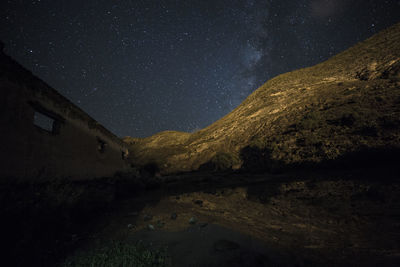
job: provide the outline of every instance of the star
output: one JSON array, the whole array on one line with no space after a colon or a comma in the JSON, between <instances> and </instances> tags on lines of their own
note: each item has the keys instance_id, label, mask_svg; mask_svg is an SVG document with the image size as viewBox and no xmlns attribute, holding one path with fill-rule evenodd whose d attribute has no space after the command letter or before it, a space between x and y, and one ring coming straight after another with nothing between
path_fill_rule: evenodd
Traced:
<instances>
[{"instance_id":1,"label":"star","mask_svg":"<svg viewBox=\"0 0 400 267\"><path fill-rule=\"evenodd\" d=\"M398 1L324 0L276 1L235 1L221 0L211 4L206 1L101 1L94 4L90 1L69 1L62 4L56 1L0 1L0 37L5 43L5 51L11 56L70 100L111 131L119 136L145 137L164 130L190 131L205 127L229 113L264 82L279 74L316 64L330 57L398 21L400 6Z\"/></svg>"}]
</instances>

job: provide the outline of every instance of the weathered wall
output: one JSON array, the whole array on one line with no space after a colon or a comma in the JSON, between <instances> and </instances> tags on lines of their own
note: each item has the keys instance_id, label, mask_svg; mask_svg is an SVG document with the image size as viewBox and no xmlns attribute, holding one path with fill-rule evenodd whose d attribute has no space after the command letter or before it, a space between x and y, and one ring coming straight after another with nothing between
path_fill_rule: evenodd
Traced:
<instances>
[{"instance_id":1,"label":"weathered wall","mask_svg":"<svg viewBox=\"0 0 400 267\"><path fill-rule=\"evenodd\" d=\"M57 178L88 179L113 175L116 171L129 170L129 164L125 158L127 149L123 142L68 100L6 55L0 51L0 138L1 142L0 151L0 177L4 178L9 177L40 180ZM35 116L44 116L54 123L46 130L36 125Z\"/></svg>"}]
</instances>

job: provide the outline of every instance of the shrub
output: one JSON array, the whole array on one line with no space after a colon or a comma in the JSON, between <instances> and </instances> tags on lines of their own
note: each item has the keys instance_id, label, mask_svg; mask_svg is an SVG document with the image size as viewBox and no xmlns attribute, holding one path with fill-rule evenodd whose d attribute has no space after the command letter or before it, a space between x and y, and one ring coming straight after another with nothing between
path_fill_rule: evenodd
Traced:
<instances>
[{"instance_id":1,"label":"shrub","mask_svg":"<svg viewBox=\"0 0 400 267\"><path fill-rule=\"evenodd\" d=\"M238 162L238 158L234 155L230 153L220 152L213 157L212 161L214 164L216 170L223 170L232 169L232 166L236 165Z\"/></svg>"},{"instance_id":2,"label":"shrub","mask_svg":"<svg viewBox=\"0 0 400 267\"><path fill-rule=\"evenodd\" d=\"M240 153L240 157L243 162L242 167L243 170L251 172L266 172L264 171L271 172L281 172L283 165L280 161L273 159L272 154L272 149L268 147L264 148L261 148L257 146L247 146L242 149Z\"/></svg>"},{"instance_id":3,"label":"shrub","mask_svg":"<svg viewBox=\"0 0 400 267\"><path fill-rule=\"evenodd\" d=\"M222 171L227 170L231 170L233 166L239 163L239 161L238 157L230 153L222 152L218 152L211 160L204 164L200 166L200 170Z\"/></svg>"},{"instance_id":4,"label":"shrub","mask_svg":"<svg viewBox=\"0 0 400 267\"><path fill-rule=\"evenodd\" d=\"M153 177L158 173L160 172L159 163L158 165L155 161L151 161L142 166L141 170L140 168L140 173L142 177Z\"/></svg>"}]
</instances>

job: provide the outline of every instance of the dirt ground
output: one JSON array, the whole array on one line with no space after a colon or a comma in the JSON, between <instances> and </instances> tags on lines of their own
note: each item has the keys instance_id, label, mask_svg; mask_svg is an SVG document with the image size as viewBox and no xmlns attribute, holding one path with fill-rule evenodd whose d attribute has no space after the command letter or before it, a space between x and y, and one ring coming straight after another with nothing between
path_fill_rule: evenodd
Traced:
<instances>
[{"instance_id":1,"label":"dirt ground","mask_svg":"<svg viewBox=\"0 0 400 267\"><path fill-rule=\"evenodd\" d=\"M253 175L236 173L222 174L199 173L162 177L162 186L121 201L116 209L105 215L103 219L94 224L90 235L74 237L79 241L78 251L98 246L110 240L117 240L125 242L142 242L151 247L167 247L173 266L356 266L400 266L400 182L397 170L388 169L365 169L357 171L303 172L277 175Z\"/></svg>"}]
</instances>

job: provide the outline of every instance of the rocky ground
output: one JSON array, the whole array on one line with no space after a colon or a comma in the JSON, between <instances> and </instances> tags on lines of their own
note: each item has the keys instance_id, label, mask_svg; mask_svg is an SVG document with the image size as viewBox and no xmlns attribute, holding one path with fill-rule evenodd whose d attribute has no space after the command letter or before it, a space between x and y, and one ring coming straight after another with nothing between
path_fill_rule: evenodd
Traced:
<instances>
[{"instance_id":1,"label":"rocky ground","mask_svg":"<svg viewBox=\"0 0 400 267\"><path fill-rule=\"evenodd\" d=\"M131 243L140 241L152 248L167 247L167 252L171 258L172 266L383 266L398 266L400 262L400 190L398 168L387 167L383 168L317 172L305 171L277 175L265 174L253 175L237 173L194 173L182 175L162 177L162 186L145 193L119 202L118 206L93 224L92 231L74 237L79 251L91 249L113 240Z\"/></svg>"}]
</instances>

